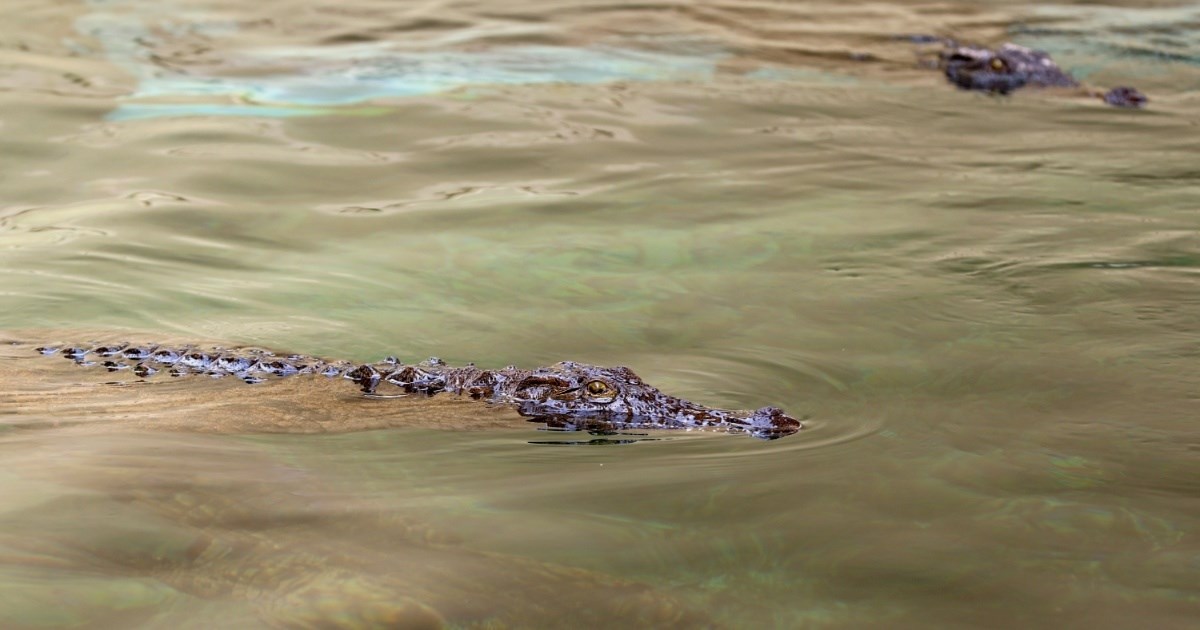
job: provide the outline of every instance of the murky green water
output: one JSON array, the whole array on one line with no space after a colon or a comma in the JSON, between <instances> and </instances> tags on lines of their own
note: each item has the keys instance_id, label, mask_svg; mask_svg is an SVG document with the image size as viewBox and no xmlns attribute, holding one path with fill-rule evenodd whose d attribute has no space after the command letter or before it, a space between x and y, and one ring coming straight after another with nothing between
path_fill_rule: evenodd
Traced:
<instances>
[{"instance_id":1,"label":"murky green water","mask_svg":"<svg viewBox=\"0 0 1200 630\"><path fill-rule=\"evenodd\" d=\"M726 409L776 405L809 418L805 432L774 442L695 433L607 448L532 446L550 436L520 422L504 428L470 404L452 407L453 421L381 430L302 435L227 430L269 413L304 421L374 412L352 394L290 386L241 391L220 382L107 388L65 369L53 379L19 376L45 358L7 358L0 413L0 625L6 628L417 627L1190 627L1200 615L1200 433L1196 424L1200 246L1200 12L1194 4L1059 5L774 3L350 2L13 2L0 29L0 330L46 329L61 340L99 330L247 343L353 360L437 355L453 363L536 366L564 359L629 366L667 392ZM1025 93L1002 99L954 91L898 35L918 33L1040 46L1092 86L1136 85L1152 98L1146 111L1121 111L1073 94Z\"/></svg>"}]
</instances>

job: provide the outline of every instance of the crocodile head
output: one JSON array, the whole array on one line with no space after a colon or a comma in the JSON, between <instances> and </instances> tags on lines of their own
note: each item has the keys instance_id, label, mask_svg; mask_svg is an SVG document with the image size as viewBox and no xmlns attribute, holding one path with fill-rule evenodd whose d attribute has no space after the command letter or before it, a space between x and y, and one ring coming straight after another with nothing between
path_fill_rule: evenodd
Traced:
<instances>
[{"instance_id":1,"label":"crocodile head","mask_svg":"<svg viewBox=\"0 0 1200 630\"><path fill-rule=\"evenodd\" d=\"M733 411L709 408L666 394L647 384L627 367L600 367L572 362L562 362L529 373L517 382L506 393L507 402L515 403L520 414L553 427L609 432L625 429L705 429L748 433L759 438L774 439L795 433L802 428L801 423L777 408L765 407L756 411Z\"/></svg>"},{"instance_id":2,"label":"crocodile head","mask_svg":"<svg viewBox=\"0 0 1200 630\"><path fill-rule=\"evenodd\" d=\"M1060 68L1046 52L1009 43L994 49L968 45L960 45L948 40L945 48L940 54L940 66L949 80L964 89L1007 94L1024 86L1076 88L1080 85L1071 75ZM1088 91L1112 106L1126 108L1140 108L1148 102L1148 98L1135 88L1124 86L1112 89L1104 93Z\"/></svg>"},{"instance_id":3,"label":"crocodile head","mask_svg":"<svg viewBox=\"0 0 1200 630\"><path fill-rule=\"evenodd\" d=\"M1006 94L1027 85L1041 87L1073 87L1079 84L1063 70L1045 52L1011 44L1006 44L994 50L975 46L952 46L941 54L941 64L947 78L963 89L976 90Z\"/></svg>"}]
</instances>

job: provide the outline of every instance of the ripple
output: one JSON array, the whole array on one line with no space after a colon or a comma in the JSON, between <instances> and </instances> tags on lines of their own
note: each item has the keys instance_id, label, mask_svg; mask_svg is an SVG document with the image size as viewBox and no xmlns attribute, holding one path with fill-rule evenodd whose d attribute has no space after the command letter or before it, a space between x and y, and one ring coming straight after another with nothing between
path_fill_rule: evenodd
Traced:
<instances>
[{"instance_id":1,"label":"ripple","mask_svg":"<svg viewBox=\"0 0 1200 630\"><path fill-rule=\"evenodd\" d=\"M333 166L381 165L401 162L408 159L406 154L395 152L365 151L312 143L292 143L282 146L266 146L248 143L205 143L188 146L178 146L163 150L162 154L173 157L226 161L235 160L250 160L276 163Z\"/></svg>"},{"instance_id":2,"label":"ripple","mask_svg":"<svg viewBox=\"0 0 1200 630\"><path fill-rule=\"evenodd\" d=\"M70 221L89 216L94 212L112 210L113 202L88 202L69 206L51 207L35 207L0 209L0 242L11 249L38 247L61 244L84 237L106 237L112 234L108 231L101 228L83 225L73 225Z\"/></svg>"},{"instance_id":3,"label":"ripple","mask_svg":"<svg viewBox=\"0 0 1200 630\"><path fill-rule=\"evenodd\" d=\"M549 198L576 197L586 193L572 190L556 189L556 185L562 184L565 180L536 181L501 183L491 182L451 183L439 184L420 191L412 199L366 201L347 205L337 204L325 204L316 207L321 211L336 214L390 214L428 210L444 205L460 208L497 205Z\"/></svg>"},{"instance_id":4,"label":"ripple","mask_svg":"<svg viewBox=\"0 0 1200 630\"><path fill-rule=\"evenodd\" d=\"M405 152L382 150L364 150L311 141L303 141L292 137L280 121L224 119L220 120L162 119L135 122L109 122L84 126L82 132L53 138L58 142L105 149L135 147L140 151L180 161L258 162L302 166L368 167L389 165L408 161L409 155ZM184 198L191 203L214 203L210 200Z\"/></svg>"},{"instance_id":5,"label":"ripple","mask_svg":"<svg viewBox=\"0 0 1200 630\"><path fill-rule=\"evenodd\" d=\"M568 123L560 121L553 129L542 131L480 132L464 135L435 138L422 140L420 144L440 149L531 147L552 144L591 142L638 142L637 138L627 130L615 127L601 127Z\"/></svg>"}]
</instances>

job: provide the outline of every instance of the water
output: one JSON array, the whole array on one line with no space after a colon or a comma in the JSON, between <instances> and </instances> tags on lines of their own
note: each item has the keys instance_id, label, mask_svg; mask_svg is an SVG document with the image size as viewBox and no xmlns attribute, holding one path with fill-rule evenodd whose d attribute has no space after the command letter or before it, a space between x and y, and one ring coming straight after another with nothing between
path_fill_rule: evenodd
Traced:
<instances>
[{"instance_id":1,"label":"water","mask_svg":"<svg viewBox=\"0 0 1200 630\"><path fill-rule=\"evenodd\" d=\"M271 3L106 1L51 5L17 0L0 26L0 320L5 338L75 340L101 335L245 343L350 360L439 356L454 364L542 366L563 359L630 367L664 391L725 409L777 405L808 420L805 432L773 442L710 434L664 434L614 447L533 445L535 441L581 441L469 403L382 407L344 387L289 381L256 388L214 380L104 387L113 377L6 351L0 409L0 624L6 628L247 627L1191 627L1200 613L1200 435L1196 428L1197 237L1200 14L1194 5L1086 5L685 3ZM1091 86L1135 85L1152 98L1146 111L1119 111L1077 94L1025 93L1002 99L952 90L901 36L922 33L1040 46Z\"/></svg>"}]
</instances>

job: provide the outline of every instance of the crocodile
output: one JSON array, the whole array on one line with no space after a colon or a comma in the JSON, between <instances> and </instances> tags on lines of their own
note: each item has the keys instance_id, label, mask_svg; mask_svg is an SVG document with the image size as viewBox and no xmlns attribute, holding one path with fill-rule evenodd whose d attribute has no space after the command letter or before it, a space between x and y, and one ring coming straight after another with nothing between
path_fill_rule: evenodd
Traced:
<instances>
[{"instance_id":1,"label":"crocodile","mask_svg":"<svg viewBox=\"0 0 1200 630\"><path fill-rule=\"evenodd\" d=\"M760 439L775 439L796 433L804 425L777 407L764 407L751 412L709 408L665 393L648 384L627 367L603 367L568 361L528 370L512 366L499 369L483 369L471 364L455 368L435 357L409 366L392 356L374 364L334 361L298 354L277 354L266 349L183 346L165 346L112 343L102 344L39 346L35 351L43 355L64 357L81 366L102 368L112 372L128 372L142 380L165 374L175 378L191 375L235 378L252 385L278 378L308 375L350 380L369 398L385 399L448 393L515 409L523 417L555 429L607 434L630 430L665 429L702 430L747 434Z\"/></svg>"},{"instance_id":2,"label":"crocodile","mask_svg":"<svg viewBox=\"0 0 1200 630\"><path fill-rule=\"evenodd\" d=\"M1008 94L1023 87L1056 88L1070 88L1083 90L1085 94L1099 98L1109 105L1124 108L1141 108L1150 100L1134 87L1121 86L1102 92L1083 87L1075 78L1060 68L1046 52L1010 43L1006 43L994 49L973 45L963 45L951 40L936 38L923 38L921 42L937 42L943 45L937 64L949 81L963 89L988 92L996 94Z\"/></svg>"}]
</instances>

